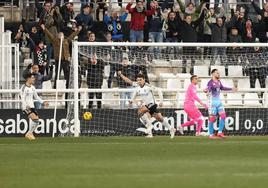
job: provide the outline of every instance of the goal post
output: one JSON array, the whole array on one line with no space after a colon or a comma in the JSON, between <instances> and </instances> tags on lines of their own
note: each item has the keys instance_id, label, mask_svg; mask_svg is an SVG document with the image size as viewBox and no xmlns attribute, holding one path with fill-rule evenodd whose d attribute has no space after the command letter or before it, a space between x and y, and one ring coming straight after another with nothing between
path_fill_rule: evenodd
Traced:
<instances>
[{"instance_id":1,"label":"goal post","mask_svg":"<svg viewBox=\"0 0 268 188\"><path fill-rule=\"evenodd\" d=\"M72 63L71 70L70 87L74 92L68 96L73 100L68 102L67 116L69 120L73 119L70 125L74 125L74 136L77 137L81 135L143 135L143 133L137 131L138 128L142 126L136 113L136 109L141 104L139 101L132 107L127 106L129 98L134 89L129 85L125 86L119 79L117 72L123 70L121 63L126 59L130 62L131 66L129 72L134 71L131 81L135 81L135 77L139 71L145 70L151 85L161 88L164 93L164 108L159 110L164 114L174 117L170 119L175 127L187 119L183 110L183 102L187 84L189 84L189 74L197 74L200 78L200 82L198 85L198 92L202 100L208 100L202 92L206 83L210 78L209 71L213 68L218 68L221 73L223 72L222 79L223 84L229 86L230 82L234 86L238 87L238 93L233 95L228 93L223 93L223 102L228 111L233 117L227 118L226 123L229 134L248 134L252 135L259 134L268 134L267 119L264 115L268 115L267 106L267 88L261 88L257 86L258 89L250 89L252 83L244 84L249 81L249 74L254 74L255 69L263 67L267 72L267 50L264 50L260 53L256 55L251 49L258 48L268 49L268 43L143 43L115 42L111 43L103 42L74 42L72 49ZM89 62L95 58L98 63L104 63L99 67L103 72L102 83L98 85L96 77L101 75L89 71L98 71L99 69ZM86 121L82 119L82 114L87 111L93 112L93 120ZM162 125L155 123L155 132L159 131L159 134L167 134ZM255 61L257 56L261 62L254 67L250 65L251 61ZM221 52L213 54L213 49L220 49L224 49L224 53ZM112 73L113 80L111 89L109 86L109 80ZM91 85L90 79L96 79L96 85ZM253 117L254 113L260 115L261 119ZM243 118L238 119L240 112L243 112ZM194 126L189 129L189 135L194 128ZM187 74L183 73L183 68L186 68ZM97 108L100 100L102 107ZM98 93L102 93L102 97L98 98ZM94 92L94 98L89 97ZM157 70L152 76L151 72ZM241 78L239 78L239 73L242 73ZM203 108L202 113L207 113ZM210 52L204 52L209 48ZM205 131L208 125L204 125ZM237 128L237 126L243 126L243 128ZM190 62L195 61L194 65ZM158 101L157 92L155 93ZM255 79L258 80L258 74Z\"/></svg>"}]
</instances>

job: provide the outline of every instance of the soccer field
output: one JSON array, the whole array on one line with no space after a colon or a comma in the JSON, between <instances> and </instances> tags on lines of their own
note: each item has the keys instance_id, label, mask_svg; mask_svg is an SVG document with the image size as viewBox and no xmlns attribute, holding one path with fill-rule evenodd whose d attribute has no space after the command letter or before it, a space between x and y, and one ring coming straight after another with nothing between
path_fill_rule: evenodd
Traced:
<instances>
[{"instance_id":1,"label":"soccer field","mask_svg":"<svg viewBox=\"0 0 268 188\"><path fill-rule=\"evenodd\" d=\"M146 188L151 187L158 188L171 187L205 187L203 188L238 187L248 188L266 187L268 183L268 137L229 137L223 140L208 140L208 138L192 137L177 137L172 140L168 136L149 139L141 137L91 137L69 138L39 138L35 141L29 141L22 138L0 138L0 188L18 187L20 188L37 187L62 187L66 188L73 187L100 187L123 188L142 187Z\"/></svg>"}]
</instances>

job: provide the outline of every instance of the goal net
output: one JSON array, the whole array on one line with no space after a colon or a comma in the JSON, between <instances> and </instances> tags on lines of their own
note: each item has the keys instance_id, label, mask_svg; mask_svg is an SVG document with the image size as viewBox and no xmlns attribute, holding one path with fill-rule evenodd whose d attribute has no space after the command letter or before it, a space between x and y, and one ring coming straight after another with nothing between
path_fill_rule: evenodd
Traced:
<instances>
[{"instance_id":1,"label":"goal net","mask_svg":"<svg viewBox=\"0 0 268 188\"><path fill-rule=\"evenodd\" d=\"M203 92L211 78L210 71L217 68L220 73L222 84L227 87L238 87L238 92L221 92L221 100L225 108L227 116L225 120L225 135L268 135L267 91L266 86L268 45L257 43L252 44L210 43L105 43L75 42L73 46L73 61L71 71L70 88L75 92L68 97L74 101L68 103L68 110L67 117L71 123L67 126L75 126L75 135L147 135L143 132L145 128L136 110L144 104L138 96L132 105L128 104L132 96L137 75L142 72L147 82L163 92L163 105L159 110L168 120L171 126L175 128L187 121L187 115L183 110L185 92L190 83L190 78L193 73L200 78L197 86L198 90L198 95L204 103L209 103L209 96ZM153 133L157 135L168 135L169 131L159 122L152 118ZM208 111L199 106L205 120L201 131L208 132ZM194 135L196 126L184 127L184 135ZM93 118L86 121L83 117L84 112L91 112ZM155 91L154 96L158 104L161 99ZM216 131L218 126L217 120L214 125Z\"/></svg>"}]
</instances>

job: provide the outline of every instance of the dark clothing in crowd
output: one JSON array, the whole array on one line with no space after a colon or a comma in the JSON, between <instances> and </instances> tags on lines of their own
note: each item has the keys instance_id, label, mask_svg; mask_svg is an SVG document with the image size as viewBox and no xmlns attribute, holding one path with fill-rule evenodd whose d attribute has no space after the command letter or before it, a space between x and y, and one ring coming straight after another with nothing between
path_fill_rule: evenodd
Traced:
<instances>
[{"instance_id":1,"label":"dark clothing in crowd","mask_svg":"<svg viewBox=\"0 0 268 188\"><path fill-rule=\"evenodd\" d=\"M126 66L120 65L118 69L118 71L122 71L120 72L131 80L135 80L135 73L132 65L128 65ZM131 87L133 85L131 85L125 81L119 76L117 76L117 83L118 87L123 88Z\"/></svg>"},{"instance_id":2,"label":"dark clothing in crowd","mask_svg":"<svg viewBox=\"0 0 268 188\"><path fill-rule=\"evenodd\" d=\"M177 16L179 23L181 35L181 38L183 42L197 42L197 32L196 30L197 28L200 24L204 18L204 11L203 11L200 16L197 20L193 21L189 24L186 21L182 20L180 16Z\"/></svg>"},{"instance_id":3,"label":"dark clothing in crowd","mask_svg":"<svg viewBox=\"0 0 268 188\"><path fill-rule=\"evenodd\" d=\"M250 86L251 88L255 88L255 83L257 78L258 79L260 83L261 88L265 88L266 86L265 82L267 74L267 67L266 62L268 57L266 48L258 48L260 49L252 48L248 48L246 54L249 63L247 66L246 73L250 78Z\"/></svg>"},{"instance_id":4,"label":"dark clothing in crowd","mask_svg":"<svg viewBox=\"0 0 268 188\"><path fill-rule=\"evenodd\" d=\"M99 59L97 59L97 63L95 64L91 63L91 61L88 62L87 67L87 82L88 88L92 89L92 88L96 89L101 88L102 84L103 84L103 80L104 68L106 64L105 62ZM99 99L97 102L97 108L101 108L102 104L102 100L101 102L102 97L102 93L100 92L89 92L89 99L93 99L95 94L97 100L98 99ZM89 108L92 108L93 102L94 101L89 101Z\"/></svg>"},{"instance_id":5,"label":"dark clothing in crowd","mask_svg":"<svg viewBox=\"0 0 268 188\"><path fill-rule=\"evenodd\" d=\"M77 22L77 24L82 26L82 29L78 36L78 40L81 41L87 41L87 32L92 30L93 26L93 17L89 14L87 15L82 12L83 13L78 14L75 18L76 22Z\"/></svg>"}]
</instances>

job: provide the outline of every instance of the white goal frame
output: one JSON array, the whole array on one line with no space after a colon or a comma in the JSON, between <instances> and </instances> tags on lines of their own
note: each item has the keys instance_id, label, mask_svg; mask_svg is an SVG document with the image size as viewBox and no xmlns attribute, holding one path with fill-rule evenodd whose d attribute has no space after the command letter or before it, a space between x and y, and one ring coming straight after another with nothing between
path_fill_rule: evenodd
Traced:
<instances>
[{"instance_id":1,"label":"white goal frame","mask_svg":"<svg viewBox=\"0 0 268 188\"><path fill-rule=\"evenodd\" d=\"M73 87L74 95L74 100L73 98L74 104L74 137L79 137L80 133L79 107L79 92L92 91L99 91L97 90L105 91L102 89L81 89L79 88L78 73L79 64L78 59L78 54L79 46L119 46L134 47L138 46L153 47L235 47L233 46L240 47L267 47L268 49L268 43L159 43L137 42L115 42L111 43L105 42L80 42L74 41L73 43L72 50L73 54L72 59L74 74L74 89ZM243 88L239 88L239 91L250 91L250 90L254 91L256 89ZM268 92L267 88L263 89L258 89L258 91Z\"/></svg>"}]
</instances>

